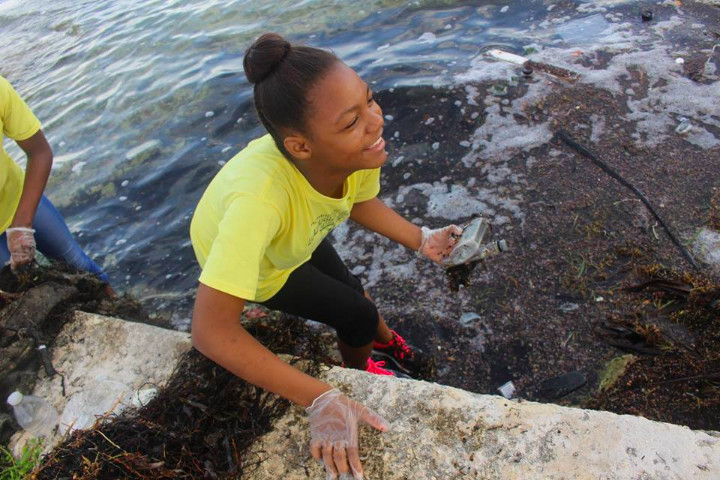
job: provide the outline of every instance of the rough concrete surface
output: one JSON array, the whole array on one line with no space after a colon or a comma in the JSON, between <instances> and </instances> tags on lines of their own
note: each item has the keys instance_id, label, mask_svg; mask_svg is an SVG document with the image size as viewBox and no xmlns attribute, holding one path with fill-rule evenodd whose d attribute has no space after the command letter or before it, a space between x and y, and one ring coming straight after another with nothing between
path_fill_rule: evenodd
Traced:
<instances>
[{"instance_id":1,"label":"rough concrete surface","mask_svg":"<svg viewBox=\"0 0 720 480\"><path fill-rule=\"evenodd\" d=\"M381 434L365 426L361 431L361 456L368 479L602 479L720 479L720 433L695 431L680 426L656 422L637 417L505 399L499 396L482 395L432 383L383 377L352 370L333 367L322 373L323 379L382 414L391 424L391 431ZM64 374L67 396L62 396L60 378L42 379L32 393L45 397L61 412L73 394L80 391L98 375L106 375L135 389L148 382L162 386L170 376L179 358L190 346L188 334L91 314L78 313L75 321L68 323L60 334L53 349L53 363ZM276 424L273 432L259 439L246 457L251 463L261 459L260 466L247 477L251 480L325 478L322 467L309 456L309 432L302 408L293 407ZM16 436L15 442L22 445L24 438Z\"/></svg>"},{"instance_id":2,"label":"rough concrete surface","mask_svg":"<svg viewBox=\"0 0 720 480\"><path fill-rule=\"evenodd\" d=\"M362 429L360 443L366 479L504 479L720 479L720 433L694 431L684 427L651 421L638 417L512 400L497 396L475 394L450 387L418 381L394 379L333 367L325 375L325 379L385 416L393 424L390 431L380 434L367 427ZM253 480L324 478L321 466L308 455L309 432L302 408L294 408L276 424L275 430L254 444L254 454L265 460L249 478Z\"/></svg>"},{"instance_id":3,"label":"rough concrete surface","mask_svg":"<svg viewBox=\"0 0 720 480\"><path fill-rule=\"evenodd\" d=\"M32 393L46 399L61 414L73 395L86 389L99 377L123 383L133 391L145 386L161 386L168 380L181 355L191 348L190 334L88 313L76 312L74 321L68 322L57 337L52 348L52 362L57 371L64 375L65 396L60 376L46 377L42 374ZM16 451L28 438L26 434L15 434L10 444ZM56 435L53 440L57 442L60 438Z\"/></svg>"}]
</instances>

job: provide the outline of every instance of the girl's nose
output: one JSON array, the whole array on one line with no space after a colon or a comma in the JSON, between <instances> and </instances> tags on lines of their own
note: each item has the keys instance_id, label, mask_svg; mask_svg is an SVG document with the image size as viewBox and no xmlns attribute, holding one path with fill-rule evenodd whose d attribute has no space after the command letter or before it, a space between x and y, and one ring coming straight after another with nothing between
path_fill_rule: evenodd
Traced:
<instances>
[{"instance_id":1,"label":"girl's nose","mask_svg":"<svg viewBox=\"0 0 720 480\"><path fill-rule=\"evenodd\" d=\"M377 111L371 110L370 114L370 118L368 122L368 132L371 133L375 132L384 126L384 118L381 110L377 109Z\"/></svg>"}]
</instances>

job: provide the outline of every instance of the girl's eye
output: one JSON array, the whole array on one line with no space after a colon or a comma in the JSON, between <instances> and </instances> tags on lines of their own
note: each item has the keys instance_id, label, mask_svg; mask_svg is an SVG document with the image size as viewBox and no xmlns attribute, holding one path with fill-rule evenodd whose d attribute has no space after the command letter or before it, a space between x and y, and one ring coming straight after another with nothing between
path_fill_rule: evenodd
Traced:
<instances>
[{"instance_id":1,"label":"girl's eye","mask_svg":"<svg viewBox=\"0 0 720 480\"><path fill-rule=\"evenodd\" d=\"M344 128L348 129L352 128L357 122L359 118L359 117L356 116L350 124L349 124Z\"/></svg>"},{"instance_id":2,"label":"girl's eye","mask_svg":"<svg viewBox=\"0 0 720 480\"><path fill-rule=\"evenodd\" d=\"M374 97L371 96L368 100L368 105L370 105L375 102Z\"/></svg>"}]
</instances>

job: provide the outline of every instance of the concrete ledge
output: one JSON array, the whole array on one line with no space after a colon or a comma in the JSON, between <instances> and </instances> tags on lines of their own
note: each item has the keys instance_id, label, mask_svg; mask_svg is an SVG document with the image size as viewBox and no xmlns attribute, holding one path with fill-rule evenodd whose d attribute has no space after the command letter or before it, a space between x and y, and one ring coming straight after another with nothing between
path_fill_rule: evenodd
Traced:
<instances>
[{"instance_id":1,"label":"concrete ledge","mask_svg":"<svg viewBox=\"0 0 720 480\"><path fill-rule=\"evenodd\" d=\"M447 479L591 479L595 480L658 479L720 479L720 433L694 431L684 427L651 421L637 417L520 401L510 401L498 396L481 395L431 383L377 376L358 371L333 367L321 374L326 381L379 412L392 423L391 431L381 434L365 426L361 431L361 454L368 479L400 480ZM78 313L75 320L64 327L53 350L53 363L65 376L67 397L63 397L59 377L39 381L33 393L45 397L61 412L73 394L82 390L100 374L136 389L146 382L163 386L174 369L180 356L191 347L188 334L96 315ZM309 456L309 433L304 409L293 407L276 423L274 431L260 438L251 449L249 459L262 461L258 469L246 477L252 480L325 478L323 468ZM26 437L17 435L15 441L20 446Z\"/></svg>"},{"instance_id":2,"label":"concrete ledge","mask_svg":"<svg viewBox=\"0 0 720 480\"><path fill-rule=\"evenodd\" d=\"M643 418L529 402L507 400L500 396L481 395L430 383L381 377L339 368L333 368L324 374L324 379L385 416L392 424L392 430L381 435L364 426L361 435L361 452L367 479L423 479L594 479L720 479L720 434L693 431L685 427L651 421ZM277 423L274 430L255 444L253 453L264 460L261 467L248 478L253 480L281 478L288 480L324 477L322 469L309 455L309 432L304 412L296 407Z\"/></svg>"}]
</instances>

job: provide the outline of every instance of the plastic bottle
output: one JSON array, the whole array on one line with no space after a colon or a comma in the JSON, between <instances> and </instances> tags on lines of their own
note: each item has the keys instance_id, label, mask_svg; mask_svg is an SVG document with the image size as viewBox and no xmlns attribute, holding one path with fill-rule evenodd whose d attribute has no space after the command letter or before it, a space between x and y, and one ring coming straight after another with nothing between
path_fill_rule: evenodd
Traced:
<instances>
[{"instance_id":1,"label":"plastic bottle","mask_svg":"<svg viewBox=\"0 0 720 480\"><path fill-rule=\"evenodd\" d=\"M130 402L131 390L126 384L111 380L104 376L98 376L93 381L86 384L84 389L72 395L66 405L63 411L60 423L60 433L64 434L68 429L72 431L90 428L99 417L121 412Z\"/></svg>"},{"instance_id":2,"label":"plastic bottle","mask_svg":"<svg viewBox=\"0 0 720 480\"><path fill-rule=\"evenodd\" d=\"M464 226L463 232L449 256L443 261L443 265L447 268L459 265L486 259L488 257L507 250L508 246L505 240L494 241L486 244L481 243L484 236L489 226L482 217L477 217Z\"/></svg>"},{"instance_id":3,"label":"plastic bottle","mask_svg":"<svg viewBox=\"0 0 720 480\"><path fill-rule=\"evenodd\" d=\"M21 427L36 437L45 436L49 436L58 421L59 414L47 401L40 397L31 395L24 395L16 390L7 398L7 403L12 406L16 420Z\"/></svg>"}]
</instances>

